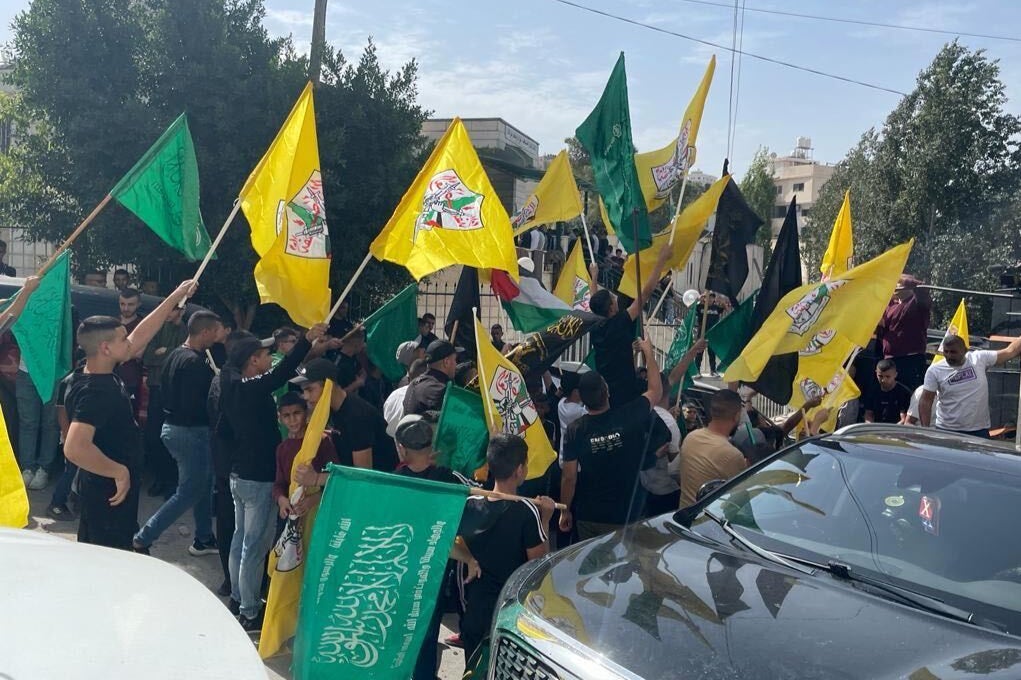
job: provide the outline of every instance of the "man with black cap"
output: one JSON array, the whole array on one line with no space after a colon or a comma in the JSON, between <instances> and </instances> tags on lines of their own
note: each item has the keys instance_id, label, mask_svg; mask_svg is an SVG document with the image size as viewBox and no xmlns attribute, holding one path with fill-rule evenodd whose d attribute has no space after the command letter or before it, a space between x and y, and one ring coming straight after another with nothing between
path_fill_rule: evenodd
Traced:
<instances>
[{"instance_id":1,"label":"man with black cap","mask_svg":"<svg viewBox=\"0 0 1021 680\"><path fill-rule=\"evenodd\" d=\"M337 366L325 359L316 359L309 362L290 383L301 388L311 410L319 402L326 379L332 380L335 384L331 396L331 409L330 422L334 429L333 440L340 464L393 473L399 461L393 440L386 432L386 421L380 412L358 395L352 387L357 381L358 373L354 366L346 364Z\"/></svg>"},{"instance_id":2,"label":"man with black cap","mask_svg":"<svg viewBox=\"0 0 1021 680\"><path fill-rule=\"evenodd\" d=\"M275 340L244 337L233 343L220 377L220 409L231 436L228 445L231 463L230 487L235 506L235 529L231 544L229 567L231 579L231 598L239 603L239 622L247 631L260 630L262 618L260 593L267 553L272 544L277 509L271 495L276 473L276 449L281 441L273 392L287 383L314 343L325 334L326 324L318 324L307 331L290 352L273 367L270 350Z\"/></svg>"},{"instance_id":3,"label":"man with black cap","mask_svg":"<svg viewBox=\"0 0 1021 680\"><path fill-rule=\"evenodd\" d=\"M410 383L404 402L404 413L419 415L431 410L440 411L447 383L453 379L456 371L457 363L455 346L447 340L435 340L427 347L426 356L429 366L428 370Z\"/></svg>"}]
</instances>

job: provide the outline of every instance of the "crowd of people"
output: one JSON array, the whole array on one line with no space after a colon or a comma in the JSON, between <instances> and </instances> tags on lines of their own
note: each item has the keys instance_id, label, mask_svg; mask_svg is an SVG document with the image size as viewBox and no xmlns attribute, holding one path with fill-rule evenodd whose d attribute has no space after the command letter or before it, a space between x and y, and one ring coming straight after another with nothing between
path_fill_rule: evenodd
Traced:
<instances>
[{"instance_id":1,"label":"crowd of people","mask_svg":"<svg viewBox=\"0 0 1021 680\"><path fill-rule=\"evenodd\" d=\"M282 327L264 340L246 331L233 331L216 314L202 309L182 316L182 304L197 288L186 280L145 317L138 315L139 293L122 281L118 316L91 316L77 326L76 341L83 360L61 383L52 404L33 403L24 413L17 453L28 488L45 489L61 442L66 460L47 511L55 520L79 519L78 541L144 553L189 511L193 527L192 556L219 555L224 579L218 591L245 630L258 631L262 626L267 556L288 517L304 516L319 500L315 493L294 501L287 491L292 482L310 487L326 483L325 465L335 463L534 498L509 500L470 495L440 604L412 677L435 678L440 617L451 610L460 616L459 633L444 642L471 650L485 639L501 587L518 566L547 552L695 502L703 483L732 477L781 447L795 430L814 435L828 416L816 397L778 425L752 407L752 391L742 385L716 391L707 401L685 399L681 384L691 362L700 362L707 343L699 339L669 372L662 371L649 339L634 339L641 303L614 296L596 275L589 307L604 320L591 331L595 370L553 371L529 383L535 409L559 457L541 477L527 480L528 447L520 435L492 435L483 476L467 475L437 466L434 433L448 383L471 388L477 376L473 357L436 335L433 315L419 318L418 335L399 345L395 355L407 374L391 385L367 357L365 332L342 317L304 330ZM1000 351L967 351L964 339L949 334L940 348L945 359L927 366L924 352L930 305L914 278L904 276L876 332L882 358L875 366L875 386L863 391L859 412L865 422L912 423L988 437L989 417L985 369L1021 354L1021 338ZM328 428L312 464L290 472L313 409L323 396L326 381L331 381ZM143 474L150 478L149 493L165 500L151 517L138 517ZM664 247L642 288L644 300L659 286L669 251ZM9 330L28 294L0 316L0 330ZM490 328L494 346L504 354L512 350L498 324ZM18 372L18 402L27 401L36 388ZM704 296L706 315L726 312L727 303ZM39 281L30 277L24 288L29 295ZM149 402L142 419L140 403L143 392Z\"/></svg>"}]
</instances>

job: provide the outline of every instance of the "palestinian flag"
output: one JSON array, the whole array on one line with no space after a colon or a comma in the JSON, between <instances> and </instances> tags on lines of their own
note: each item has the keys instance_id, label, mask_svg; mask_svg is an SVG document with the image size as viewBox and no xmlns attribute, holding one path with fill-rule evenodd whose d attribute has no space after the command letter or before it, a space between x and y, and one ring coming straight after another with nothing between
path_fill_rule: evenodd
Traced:
<instances>
[{"instance_id":1,"label":"palestinian flag","mask_svg":"<svg viewBox=\"0 0 1021 680\"><path fill-rule=\"evenodd\" d=\"M530 276L522 276L516 284L505 271L493 269L491 273L491 287L511 321L514 329L522 333L531 333L544 329L572 311L566 303L544 288L538 280Z\"/></svg>"}]
</instances>

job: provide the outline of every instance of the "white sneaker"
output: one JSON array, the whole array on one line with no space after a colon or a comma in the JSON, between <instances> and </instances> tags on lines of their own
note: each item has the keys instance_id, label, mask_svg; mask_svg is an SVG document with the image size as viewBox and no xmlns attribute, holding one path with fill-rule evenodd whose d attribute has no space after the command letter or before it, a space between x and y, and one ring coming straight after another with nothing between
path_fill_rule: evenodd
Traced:
<instances>
[{"instance_id":1,"label":"white sneaker","mask_svg":"<svg viewBox=\"0 0 1021 680\"><path fill-rule=\"evenodd\" d=\"M31 469L27 469L22 471L22 475L23 481L27 488L32 482L34 478L35 472Z\"/></svg>"},{"instance_id":2,"label":"white sneaker","mask_svg":"<svg viewBox=\"0 0 1021 680\"><path fill-rule=\"evenodd\" d=\"M33 490L43 490L47 485L49 480L49 476L45 469L39 468L35 473L31 481L28 485L28 489Z\"/></svg>"}]
</instances>

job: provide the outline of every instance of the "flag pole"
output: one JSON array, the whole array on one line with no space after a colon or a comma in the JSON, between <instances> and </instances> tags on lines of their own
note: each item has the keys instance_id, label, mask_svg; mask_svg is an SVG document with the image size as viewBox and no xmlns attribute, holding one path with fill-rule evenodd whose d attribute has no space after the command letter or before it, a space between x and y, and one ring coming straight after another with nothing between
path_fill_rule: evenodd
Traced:
<instances>
[{"instance_id":1,"label":"flag pole","mask_svg":"<svg viewBox=\"0 0 1021 680\"><path fill-rule=\"evenodd\" d=\"M632 223L633 241L636 247L635 260L636 284L636 294L639 307L639 336L644 338L644 303L642 297L642 290L643 282L641 276L640 253L641 249L639 240L638 213L637 208L632 211Z\"/></svg>"},{"instance_id":2,"label":"flag pole","mask_svg":"<svg viewBox=\"0 0 1021 680\"><path fill-rule=\"evenodd\" d=\"M200 278L222 240L228 228L232 223L241 207L240 199L236 199L232 209L212 244L200 264L193 279L197 281Z\"/></svg>"},{"instance_id":3,"label":"flag pole","mask_svg":"<svg viewBox=\"0 0 1021 680\"><path fill-rule=\"evenodd\" d=\"M678 219L682 211L683 198L685 193L688 180L688 169L689 164L686 157L685 162L685 168L682 176L682 180L680 192L676 205L674 218L672 224L670 237L668 243L672 246L674 241Z\"/></svg>"},{"instance_id":4,"label":"flag pole","mask_svg":"<svg viewBox=\"0 0 1021 680\"><path fill-rule=\"evenodd\" d=\"M474 335L476 346L477 364L477 374L480 390L481 390L486 373L482 359L481 344L479 337L479 323L474 324ZM496 432L496 424L490 409L485 407L485 399L483 399L484 411L487 423L487 428L491 434ZM472 312L474 316L478 317L478 307L472 307Z\"/></svg>"},{"instance_id":5,"label":"flag pole","mask_svg":"<svg viewBox=\"0 0 1021 680\"><path fill-rule=\"evenodd\" d=\"M452 343L456 343L456 339L459 327L460 319L455 319L453 324L451 334L447 337Z\"/></svg>"},{"instance_id":6,"label":"flag pole","mask_svg":"<svg viewBox=\"0 0 1021 680\"><path fill-rule=\"evenodd\" d=\"M214 372L215 375L219 375L221 370L217 366L210 350L206 348L205 353L207 358L210 366Z\"/></svg>"},{"instance_id":7,"label":"flag pole","mask_svg":"<svg viewBox=\"0 0 1021 680\"><path fill-rule=\"evenodd\" d=\"M582 211L580 215L582 223L585 240L588 246L590 253L590 263L596 263L595 255L584 211Z\"/></svg>"},{"instance_id":8,"label":"flag pole","mask_svg":"<svg viewBox=\"0 0 1021 680\"><path fill-rule=\"evenodd\" d=\"M667 292L666 290L657 302L650 314L650 320L655 319L665 300L667 296ZM673 285L673 281L671 276L671 280L667 290L671 290Z\"/></svg>"},{"instance_id":9,"label":"flag pole","mask_svg":"<svg viewBox=\"0 0 1021 680\"><path fill-rule=\"evenodd\" d=\"M112 195L108 193L102 200L76 228L69 236L54 252L39 269L36 275L40 276L44 275L60 255L67 250L86 228L112 199Z\"/></svg>"},{"instance_id":10,"label":"flag pole","mask_svg":"<svg viewBox=\"0 0 1021 680\"><path fill-rule=\"evenodd\" d=\"M504 493L493 490L489 490L477 488L473 488L471 492L473 495L477 495L494 498L495 499L519 501L522 500L535 500L533 499L526 499L525 497L517 495ZM567 505L560 503L555 503L555 508L561 510L567 510Z\"/></svg>"},{"instance_id":11,"label":"flag pole","mask_svg":"<svg viewBox=\"0 0 1021 680\"><path fill-rule=\"evenodd\" d=\"M328 324L333 318L346 298L355 283L360 276L372 257L372 253L369 251L349 281L331 310L330 311L325 321Z\"/></svg>"}]
</instances>

